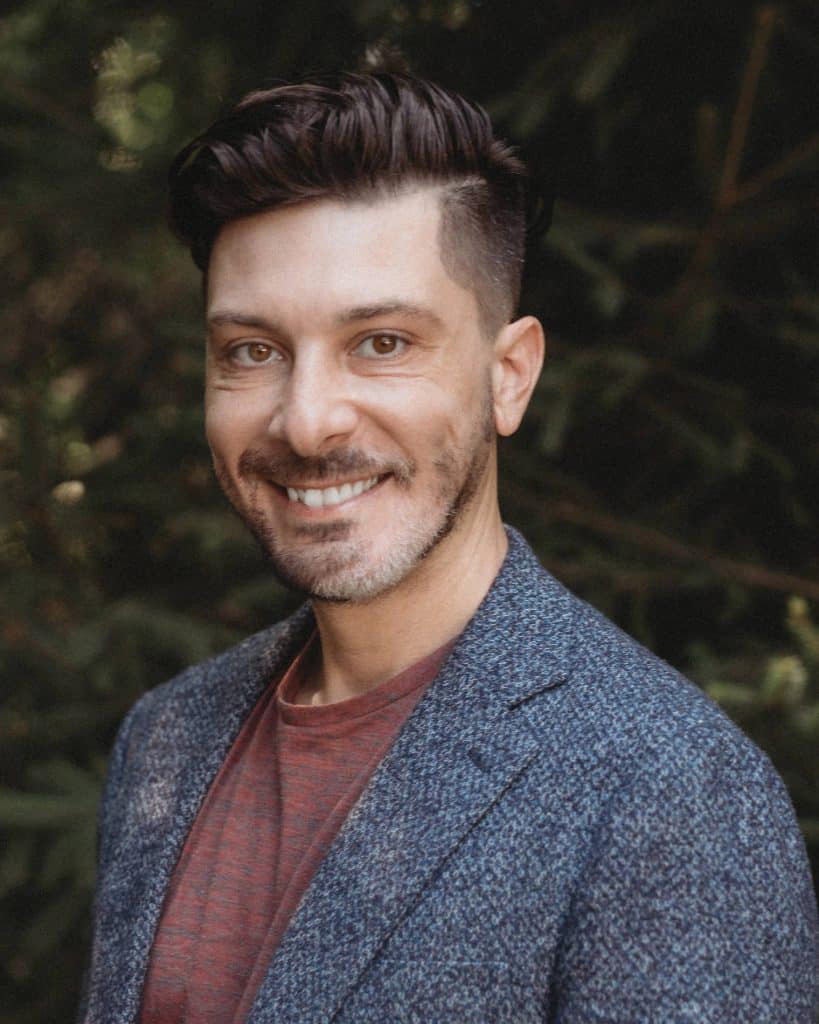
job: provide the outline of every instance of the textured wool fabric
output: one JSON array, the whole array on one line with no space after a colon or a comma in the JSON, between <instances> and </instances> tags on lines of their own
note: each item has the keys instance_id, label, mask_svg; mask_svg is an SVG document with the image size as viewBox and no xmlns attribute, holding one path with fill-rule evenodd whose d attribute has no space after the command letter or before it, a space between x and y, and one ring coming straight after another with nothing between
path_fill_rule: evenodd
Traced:
<instances>
[{"instance_id":1,"label":"textured wool fabric","mask_svg":"<svg viewBox=\"0 0 819 1024\"><path fill-rule=\"evenodd\" d=\"M351 812L308 889L269 966L248 1019L252 1024L430 1022L593 1024L600 1022L815 1024L817 974L817 911L803 845L786 792L767 758L695 687L546 574L520 535L509 530L510 551L491 589ZM201 801L266 681L290 662L314 626L308 609L145 695L126 718L115 746L100 814L99 875L92 956L81 1019L89 1024L126 1024L137 1014L150 947L171 873Z\"/></svg>"},{"instance_id":2,"label":"textured wool fabric","mask_svg":"<svg viewBox=\"0 0 819 1024\"><path fill-rule=\"evenodd\" d=\"M354 802L451 648L449 643L368 692L327 706L304 706L293 703L304 680L304 668L316 644L309 644L280 680L271 682L248 718L200 809L171 879L150 958L140 1014L140 1024L228 1024L244 1020L290 917Z\"/></svg>"}]
</instances>

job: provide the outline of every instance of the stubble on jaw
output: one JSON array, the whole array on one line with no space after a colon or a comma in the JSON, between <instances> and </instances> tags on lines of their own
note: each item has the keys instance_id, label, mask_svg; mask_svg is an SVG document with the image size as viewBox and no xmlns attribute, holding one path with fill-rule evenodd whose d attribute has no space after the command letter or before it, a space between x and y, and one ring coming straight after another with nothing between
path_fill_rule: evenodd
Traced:
<instances>
[{"instance_id":1,"label":"stubble on jaw","mask_svg":"<svg viewBox=\"0 0 819 1024\"><path fill-rule=\"evenodd\" d=\"M289 529L305 547L292 550L282 548L258 497L261 485L278 486L277 481L308 482L313 484L346 476L362 477L391 475L397 486L408 489L416 473L416 465L408 460L385 463L353 450L331 452L325 457L302 457L289 450L275 454L256 449L247 449L238 460L238 475L248 486L244 495L222 461L214 458L214 470L221 489L268 559L278 579L288 588L309 598L339 602L368 599L366 580L351 581L353 585L332 587L332 580L341 575L350 574L352 562L362 549L351 538L355 525L354 520L341 518L328 523L302 523ZM332 544L337 550L326 550Z\"/></svg>"},{"instance_id":2,"label":"stubble on jaw","mask_svg":"<svg viewBox=\"0 0 819 1024\"><path fill-rule=\"evenodd\" d=\"M284 585L312 599L335 603L364 603L395 587L443 541L456 527L464 512L475 499L488 464L495 432L491 388L487 385L481 416L473 435L460 450L441 442L433 466L438 483L436 501L446 506L432 531L429 522L406 516L396 523L398 542L376 566L367 564L368 541L353 538L355 521L342 518L329 523L302 523L295 531L306 547L292 550L283 549L257 497L261 485L273 486L279 481L308 481L312 484L354 474L359 477L391 475L396 485L410 491L418 466L408 460L385 463L356 450L340 450L321 457L300 457L290 450L275 454L249 448L239 459L238 474L249 486L244 497L223 462L214 458L214 470L223 492L271 562L273 570ZM469 454L459 487L453 494L453 482Z\"/></svg>"}]
</instances>

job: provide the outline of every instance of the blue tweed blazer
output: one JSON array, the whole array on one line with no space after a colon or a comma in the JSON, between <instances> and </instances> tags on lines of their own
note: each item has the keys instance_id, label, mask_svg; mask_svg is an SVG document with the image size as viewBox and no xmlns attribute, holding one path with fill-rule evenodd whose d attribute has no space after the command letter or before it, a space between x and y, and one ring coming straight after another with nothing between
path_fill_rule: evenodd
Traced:
<instances>
[{"instance_id":1,"label":"blue tweed blazer","mask_svg":"<svg viewBox=\"0 0 819 1024\"><path fill-rule=\"evenodd\" d=\"M813 1024L816 1010L817 946L816 908L803 845L786 791L768 761L700 691L547 575L521 536L510 530L510 551L495 583L358 802L305 895L267 972L249 1019L253 1024L539 1022L691 1022ZM168 881L197 810L243 721L270 678L288 664L313 627L306 609L147 694L127 716L116 742L100 816L99 870L93 949L81 1019L89 1024L122 1024L136 1020L148 957Z\"/></svg>"}]
</instances>

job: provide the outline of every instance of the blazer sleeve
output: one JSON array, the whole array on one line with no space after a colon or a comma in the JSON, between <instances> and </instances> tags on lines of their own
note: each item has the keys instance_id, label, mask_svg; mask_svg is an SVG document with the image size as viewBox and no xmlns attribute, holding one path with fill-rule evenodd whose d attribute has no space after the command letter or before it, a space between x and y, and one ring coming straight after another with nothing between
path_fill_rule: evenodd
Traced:
<instances>
[{"instance_id":1,"label":"blazer sleeve","mask_svg":"<svg viewBox=\"0 0 819 1024\"><path fill-rule=\"evenodd\" d=\"M695 761L665 759L649 766L613 802L601 826L574 901L560 952L551 1020L558 1024L716 1022L747 1021L756 1024L815 1024L817 1008L817 939L816 906L804 847L786 791L767 759L751 746L747 749L714 752Z\"/></svg>"},{"instance_id":2,"label":"blazer sleeve","mask_svg":"<svg viewBox=\"0 0 819 1024\"><path fill-rule=\"evenodd\" d=\"M134 723L143 712L151 697L150 693L144 695L130 710L120 725L108 763L105 782L97 815L96 858L97 870L97 891L110 855L111 837L110 815L117 806L117 795L120 789L126 765L130 738ZM94 957L98 956L96 898L92 914L92 947L82 984L77 1016L77 1024L82 1024L86 1017L89 995L90 976Z\"/></svg>"}]
</instances>

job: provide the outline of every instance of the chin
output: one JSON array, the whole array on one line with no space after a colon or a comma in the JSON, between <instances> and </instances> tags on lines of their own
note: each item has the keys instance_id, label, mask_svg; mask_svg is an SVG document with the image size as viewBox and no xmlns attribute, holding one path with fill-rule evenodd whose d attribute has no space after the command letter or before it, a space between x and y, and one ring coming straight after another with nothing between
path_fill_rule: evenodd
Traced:
<instances>
[{"instance_id":1,"label":"chin","mask_svg":"<svg viewBox=\"0 0 819 1024\"><path fill-rule=\"evenodd\" d=\"M285 585L314 600L332 603L366 603L386 594L407 580L430 553L451 531L456 521L448 513L441 515L436 527L430 530L429 516L418 515L413 522L403 522L400 528L380 535L375 545L354 538L314 540L296 548L282 549L269 529L259 529L260 524L247 522L268 557L277 576Z\"/></svg>"}]
</instances>

